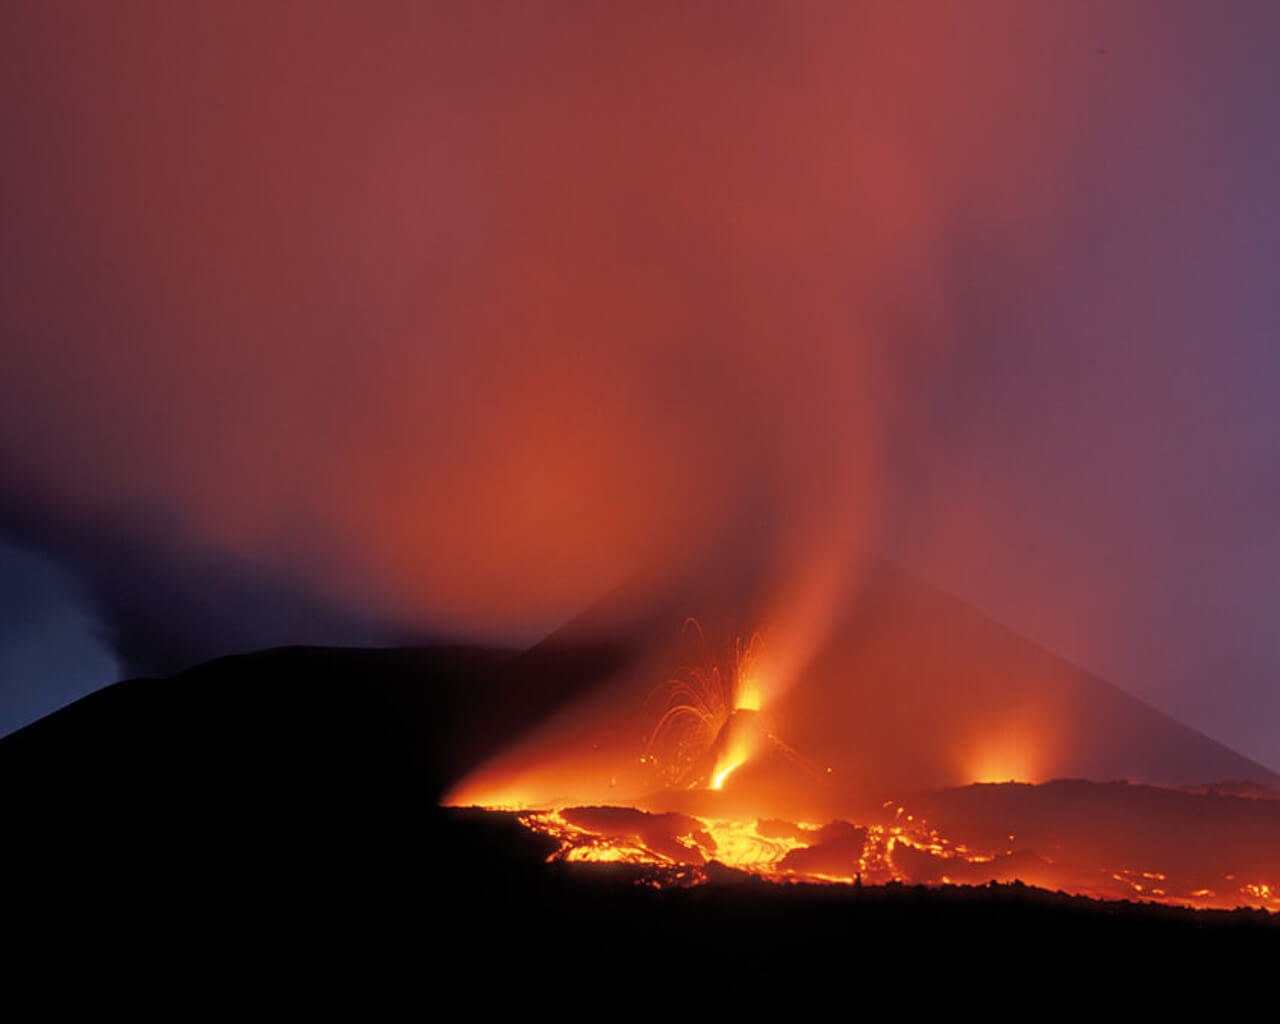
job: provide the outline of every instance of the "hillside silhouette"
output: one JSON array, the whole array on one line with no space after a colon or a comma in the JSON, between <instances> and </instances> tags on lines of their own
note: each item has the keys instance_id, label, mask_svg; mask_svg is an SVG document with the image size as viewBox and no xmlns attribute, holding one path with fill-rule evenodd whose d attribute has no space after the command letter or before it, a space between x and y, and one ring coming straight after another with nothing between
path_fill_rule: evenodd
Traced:
<instances>
[{"instance_id":1,"label":"hillside silhouette","mask_svg":"<svg viewBox=\"0 0 1280 1024\"><path fill-rule=\"evenodd\" d=\"M536 987L555 977L587 999L632 990L687 999L707 998L705 977L745 977L751 984L720 993L722 1005L753 1005L784 991L829 991L855 964L905 971L977 954L1012 964L1080 954L1244 960L1276 951L1278 932L1265 912L1210 913L1083 900L1015 885L962 888L775 886L709 863L710 885L653 890L625 867L547 864L548 843L503 813L442 809L437 803L461 778L586 700L612 700L618 680L663 658L651 646L671 625L660 613L628 610L597 630L591 614L527 652L465 647L384 650L289 648L221 659L169 678L129 680L93 694L0 741L5 868L12 882L6 926L33 947L209 966L227 951L311 965L374 955L417 966L436 981L485 989L497 964L510 982ZM1141 756L1180 757L1258 787L1270 774L1133 702L1115 697L1116 705L1157 738ZM933 814L955 826L983 824L966 802L1009 787L970 787L934 798ZM655 971L674 943L700 965L697 971ZM1276 805L1273 801L1183 793L1184 799ZM939 650L954 650L961 634L939 634ZM999 815L1040 813L1002 807Z\"/></svg>"}]
</instances>

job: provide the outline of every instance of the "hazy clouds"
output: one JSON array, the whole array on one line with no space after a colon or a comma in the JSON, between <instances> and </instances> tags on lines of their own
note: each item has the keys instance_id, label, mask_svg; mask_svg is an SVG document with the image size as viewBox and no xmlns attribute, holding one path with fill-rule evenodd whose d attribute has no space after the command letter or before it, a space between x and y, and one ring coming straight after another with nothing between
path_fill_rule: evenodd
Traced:
<instances>
[{"instance_id":1,"label":"hazy clouds","mask_svg":"<svg viewBox=\"0 0 1280 1024\"><path fill-rule=\"evenodd\" d=\"M1208 25L1202 8L1165 5L721 5L404 5L316 8L312 5L10 5L2 19L0 229L0 463L7 485L99 525L152 514L173 525L176 548L218 553L325 601L435 631L534 636L635 570L682 565L728 533L753 537L750 549L809 623L831 582L817 575L863 543L883 547L1058 649L1273 765L1280 752L1240 713L1280 662L1261 608L1274 608L1276 431L1265 411L1273 357L1276 145L1268 124L1275 19L1265 6L1233 5Z\"/></svg>"}]
</instances>

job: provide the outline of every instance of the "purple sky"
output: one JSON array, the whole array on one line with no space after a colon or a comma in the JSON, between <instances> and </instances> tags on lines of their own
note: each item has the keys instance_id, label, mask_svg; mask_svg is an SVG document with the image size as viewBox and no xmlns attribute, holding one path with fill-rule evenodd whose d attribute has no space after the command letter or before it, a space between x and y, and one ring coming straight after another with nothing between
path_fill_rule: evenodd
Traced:
<instances>
[{"instance_id":1,"label":"purple sky","mask_svg":"<svg viewBox=\"0 0 1280 1024\"><path fill-rule=\"evenodd\" d=\"M753 554L806 615L823 569L860 546L877 548L1040 642L1272 768L1279 767L1280 423L1271 408L1280 374L1280 134L1274 130L1280 16L1272 3L884 4L210 4L14 2L0 14L0 603L1 729L75 696L115 670L165 669L225 651L285 642L371 642L420 634L535 638L634 570L680 564L730 532L762 537Z\"/></svg>"}]
</instances>

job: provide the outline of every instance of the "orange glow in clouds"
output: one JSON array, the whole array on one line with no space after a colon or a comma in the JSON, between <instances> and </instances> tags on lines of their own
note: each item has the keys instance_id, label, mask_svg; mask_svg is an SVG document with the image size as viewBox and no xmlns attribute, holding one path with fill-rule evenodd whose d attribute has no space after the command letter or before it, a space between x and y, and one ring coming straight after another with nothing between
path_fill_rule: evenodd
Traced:
<instances>
[{"instance_id":1,"label":"orange glow in clouds","mask_svg":"<svg viewBox=\"0 0 1280 1024\"><path fill-rule=\"evenodd\" d=\"M539 635L637 571L677 576L749 508L765 538L754 555L778 597L768 624L787 637L768 685L788 688L822 640L850 551L872 537L885 497L882 457L892 428L911 418L951 336L945 261L956 211L998 203L1013 234L1052 250L1054 182L1071 184L1090 95L1059 87L1065 68L1037 62L1026 88L1012 91L994 74L1020 31L1059 40L1075 30L1067 14L933 11L927 19L895 6L750 6L726 24L717 5L402 5L370 17L355 7L332 11L301 38L288 12L207 5L174 14L158 49L152 19L111 6L83 10L72 33L54 10L30 4L6 26L25 59L0 104L10 126L59 124L58 133L21 131L10 147L4 332L18 339L0 377L0 462L35 495L75 509L141 508L174 525L174 542L244 560L343 602L442 632ZM1052 99L1052 110L1020 105L1022 94Z\"/></svg>"},{"instance_id":2,"label":"orange glow in clouds","mask_svg":"<svg viewBox=\"0 0 1280 1024\"><path fill-rule=\"evenodd\" d=\"M769 865L780 877L975 878L973 863L1051 881L1063 870L1048 845L1032 861L1001 835L960 840L955 823L913 810L905 798L978 782L1081 777L1213 782L1223 753L1151 720L1130 698L891 572L865 573L860 553L917 534L923 569L1000 565L991 553L1043 547L1045 524L1025 510L998 443L955 459L949 405L974 390L988 331L1080 329L1113 357L1171 365L1143 312L1160 281L1113 273L1082 302L1059 264L1098 231L1101 186L1120 165L1173 179L1158 157L1210 150L1186 133L1186 98L1203 106L1176 35L1154 42L1145 15L1117 9L1107 28L1143 58L1098 58L1097 17L1070 4L749 4L708 4L547 4L337 7L306 26L281 6L176 5L159 43L153 17L123 5L79 5L71 32L56 5L15 5L0 116L13 130L2 194L0 333L12 339L0 379L0 463L13 492L85 519L168 524L172 546L244 563L320 599L439 636L539 638L635 577L616 616L584 640L618 657L457 784L447 800L557 814L568 858ZM1273 901L1277 879L1255 874L1181 881L1142 852L1098 867L1098 892L1164 872L1161 890ZM1088 585L1060 591L1082 609L1114 566L1066 533L1052 539ZM1160 249L1162 217L1124 257ZM644 620L655 595L679 599L671 616ZM1086 321L1037 323L1064 308L1088 308ZM1070 424L1117 436L1107 419ZM726 566L751 579L718 583Z\"/></svg>"}]
</instances>

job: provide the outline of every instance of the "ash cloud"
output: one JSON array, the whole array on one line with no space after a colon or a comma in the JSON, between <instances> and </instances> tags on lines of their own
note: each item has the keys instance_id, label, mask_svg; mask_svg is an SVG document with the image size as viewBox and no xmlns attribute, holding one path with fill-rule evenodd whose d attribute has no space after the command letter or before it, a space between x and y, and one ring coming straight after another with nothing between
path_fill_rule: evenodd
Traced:
<instances>
[{"instance_id":1,"label":"ash cloud","mask_svg":"<svg viewBox=\"0 0 1280 1024\"><path fill-rule=\"evenodd\" d=\"M746 535L801 662L820 637L852 552L878 544L1081 661L1140 683L1170 666L1124 658L1124 638L1092 621L1092 585L1135 535L1151 543L1127 560L1126 629L1150 635L1191 612L1155 599L1173 581L1148 571L1200 538L1190 520L1151 532L1181 458L1194 472L1258 428L1242 421L1198 451L1184 376L1152 368L1212 364L1224 390L1259 374L1251 339L1231 345L1225 364L1202 348L1214 314L1263 278L1252 264L1230 281L1204 273L1266 236L1224 199L1203 217L1183 216L1224 177L1197 153L1216 148L1260 194L1276 152L1250 140L1237 98L1264 92L1263 8L1221 27L1165 5L1079 5L1060 12L1006 5L750 5L657 4L629 10L571 5L311 7L282 4L166 11L144 3L98 9L15 3L4 11L0 130L10 157L0 175L1 460L7 488L127 538L133 516L170 525L166 561L258 591L257 579L368 622L406 622L430 632L536 637L633 572L664 566L673 578L708 549ZM121 621L140 580L126 540L102 597ZM1098 515L1084 498L1126 480L1125 517ZM1237 317L1230 337L1253 339L1271 309ZM1159 693L1210 712L1188 680ZM1253 670L1280 657L1251 631ZM277 629L266 599L253 614L263 639ZM1189 390L1199 419L1216 407ZM1252 212L1272 224L1275 199Z\"/></svg>"}]
</instances>

